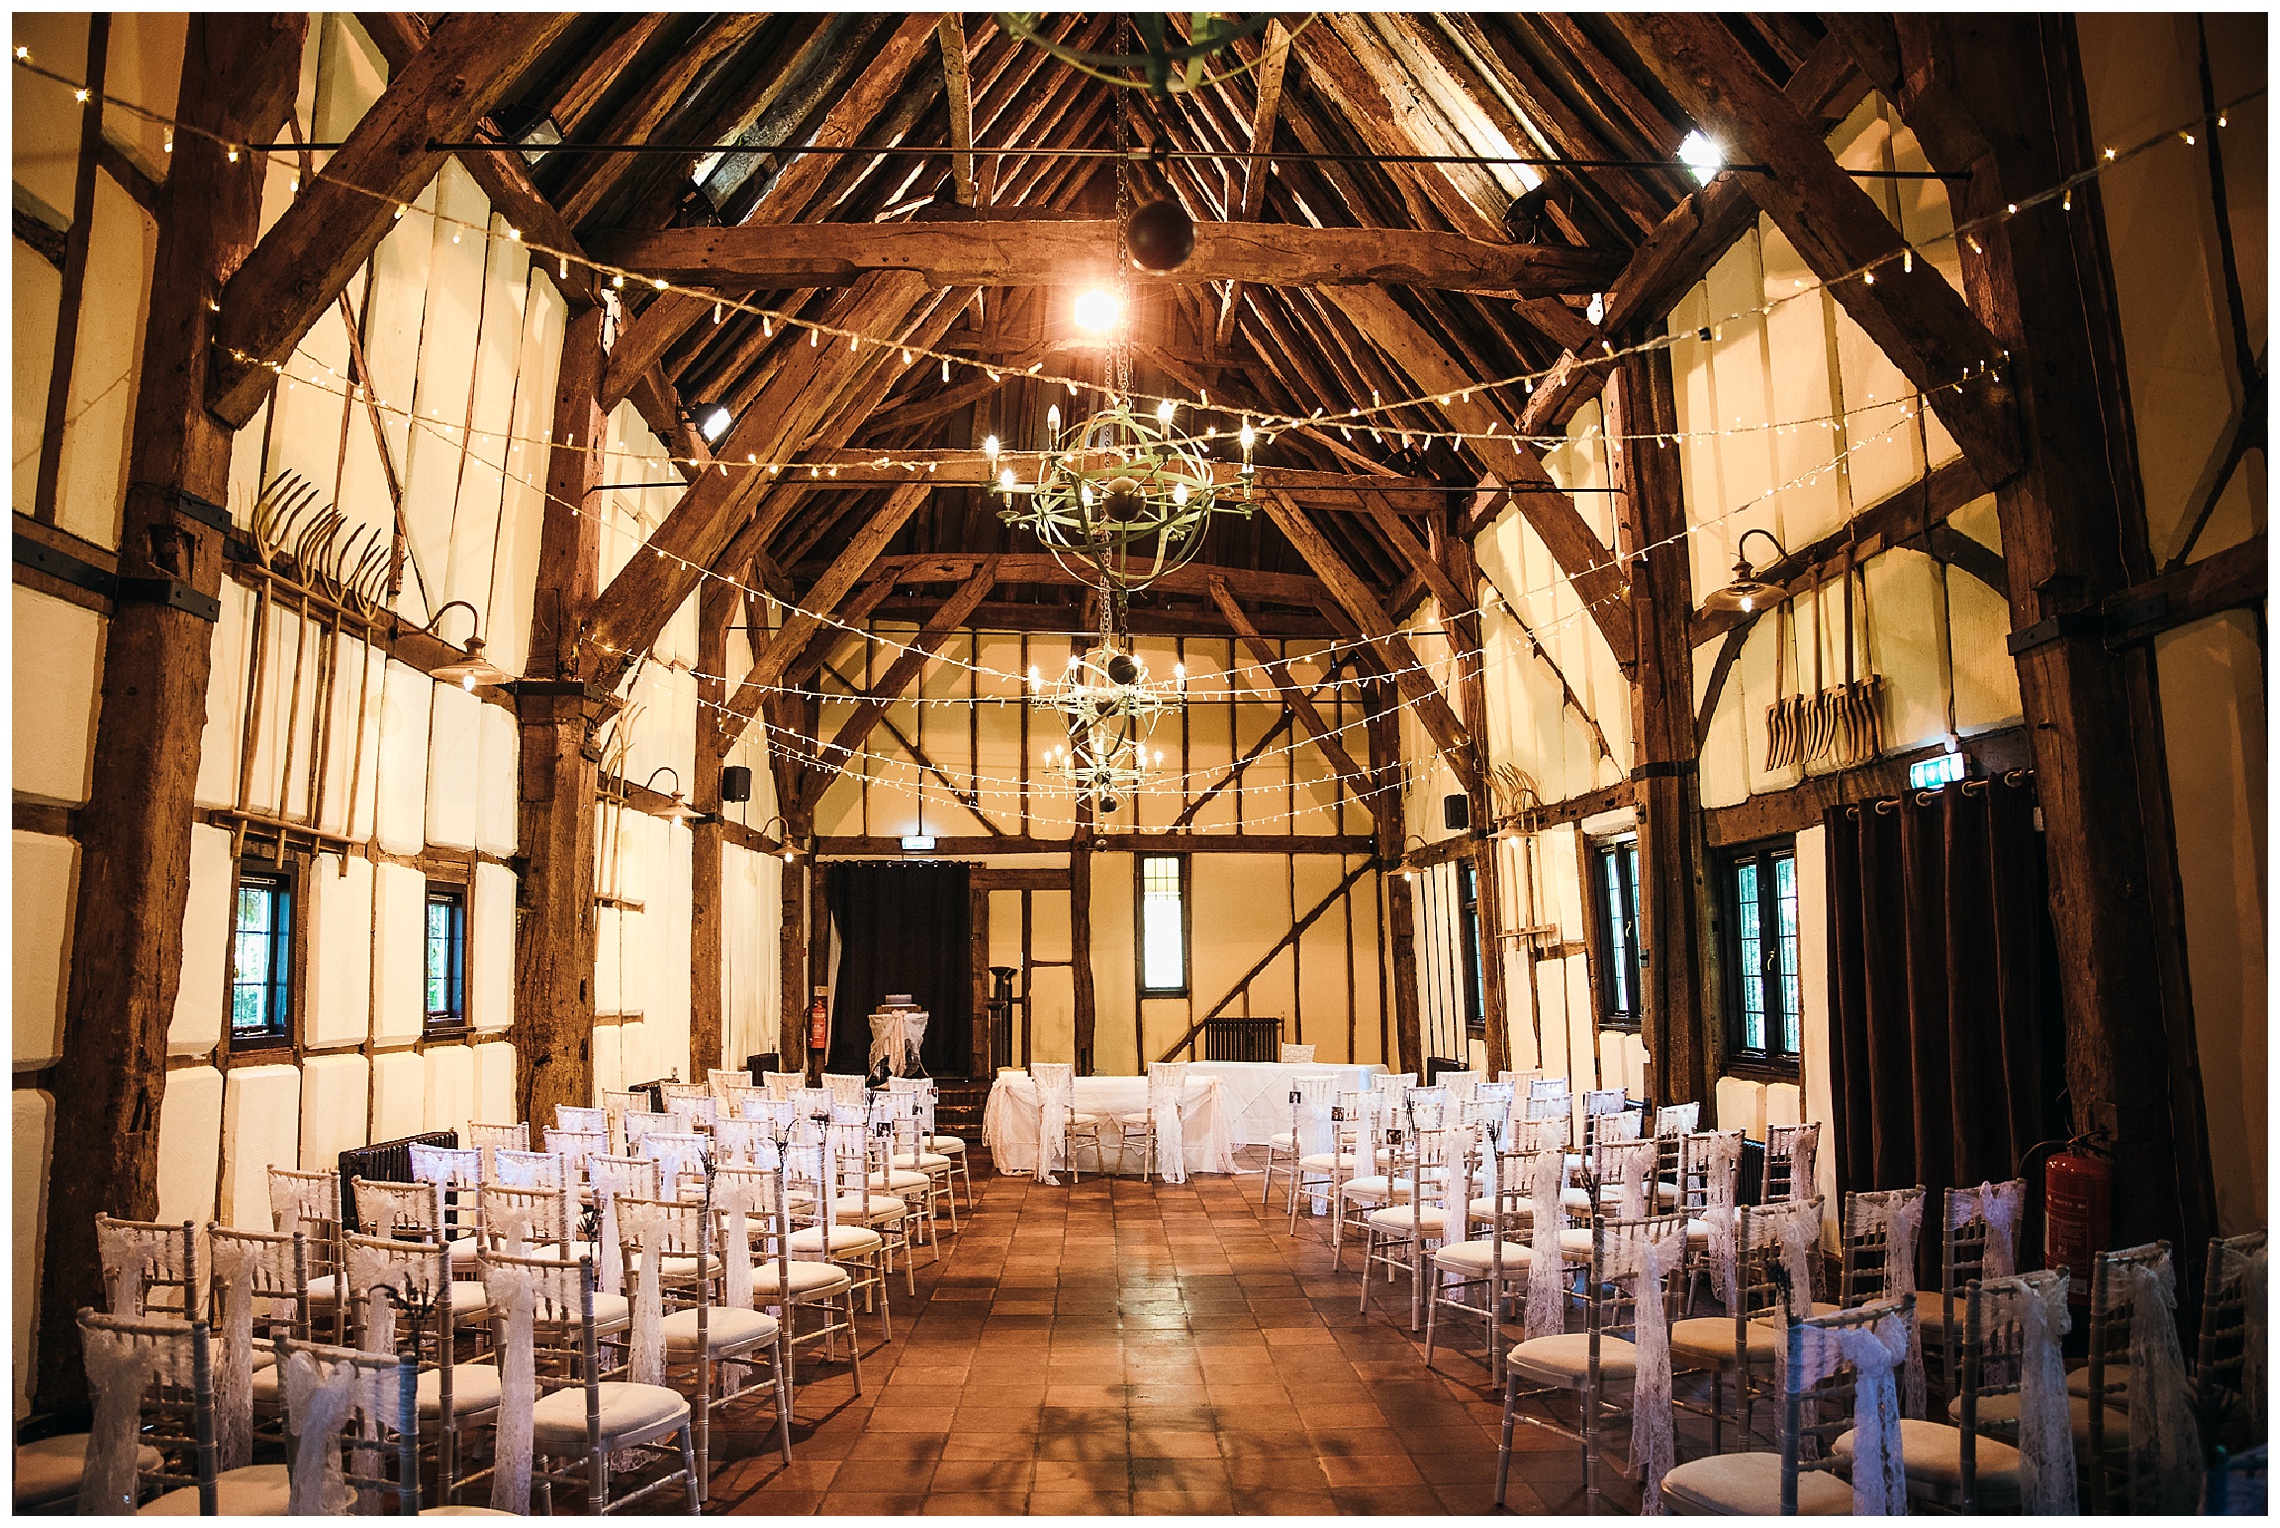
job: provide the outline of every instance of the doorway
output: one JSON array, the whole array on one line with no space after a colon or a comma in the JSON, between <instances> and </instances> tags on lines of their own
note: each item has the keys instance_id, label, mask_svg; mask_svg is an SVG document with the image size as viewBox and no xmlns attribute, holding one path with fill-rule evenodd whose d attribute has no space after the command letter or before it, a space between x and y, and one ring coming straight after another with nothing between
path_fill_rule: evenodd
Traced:
<instances>
[{"instance_id":1,"label":"doorway","mask_svg":"<svg viewBox=\"0 0 2280 1528\"><path fill-rule=\"evenodd\" d=\"M958 862L835 862L826 868L827 901L839 948L827 1069L840 1074L869 1072L870 1016L888 995L905 993L930 1016L920 1052L926 1073L937 1078L969 1076L972 1060L968 866Z\"/></svg>"}]
</instances>

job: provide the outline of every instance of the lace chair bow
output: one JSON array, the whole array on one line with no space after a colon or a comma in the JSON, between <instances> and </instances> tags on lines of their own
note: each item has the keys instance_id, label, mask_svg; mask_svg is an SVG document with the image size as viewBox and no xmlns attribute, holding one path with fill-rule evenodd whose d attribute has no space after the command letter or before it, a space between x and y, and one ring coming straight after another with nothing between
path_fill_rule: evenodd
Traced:
<instances>
[{"instance_id":1,"label":"lace chair bow","mask_svg":"<svg viewBox=\"0 0 2280 1528\"><path fill-rule=\"evenodd\" d=\"M1039 1098L1038 1150L1035 1182L1056 1186L1055 1170L1068 1166L1068 1134L1073 1111L1074 1069L1071 1063L1031 1062L1030 1070Z\"/></svg>"},{"instance_id":2,"label":"lace chair bow","mask_svg":"<svg viewBox=\"0 0 2280 1528\"><path fill-rule=\"evenodd\" d=\"M1147 1075L1147 1108L1155 1139L1156 1171L1168 1183L1185 1183L1186 1179L1181 1101L1186 1087L1188 1064L1183 1061L1150 1063Z\"/></svg>"},{"instance_id":3,"label":"lace chair bow","mask_svg":"<svg viewBox=\"0 0 2280 1528\"><path fill-rule=\"evenodd\" d=\"M1896 1376L1908 1350L1908 1329L1914 1325L1911 1311L1895 1302L1880 1302L1865 1323L1822 1327L1809 1322L1792 1329L1799 1340L1799 1369L1788 1386L1800 1393L1848 1364L1856 1376L1852 1478L1855 1516L1905 1514L1907 1492Z\"/></svg>"},{"instance_id":4,"label":"lace chair bow","mask_svg":"<svg viewBox=\"0 0 2280 1528\"><path fill-rule=\"evenodd\" d=\"M1896 1299L1907 1309L1915 1309L1918 1285L1917 1256L1924 1206L1924 1190L1918 1188L1855 1192L1849 1201L1849 1237L1880 1243L1882 1256L1883 1298ZM1902 1377L1901 1404L1906 1417L1923 1417L1926 1404L1926 1384L1920 1323L1911 1323L1909 1349Z\"/></svg>"}]
</instances>

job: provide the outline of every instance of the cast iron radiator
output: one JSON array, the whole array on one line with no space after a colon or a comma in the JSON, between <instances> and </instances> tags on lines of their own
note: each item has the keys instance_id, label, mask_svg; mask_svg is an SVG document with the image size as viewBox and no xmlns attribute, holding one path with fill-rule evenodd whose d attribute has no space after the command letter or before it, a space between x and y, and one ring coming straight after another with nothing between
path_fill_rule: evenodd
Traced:
<instances>
[{"instance_id":1,"label":"cast iron radiator","mask_svg":"<svg viewBox=\"0 0 2280 1528\"><path fill-rule=\"evenodd\" d=\"M376 1182L412 1182L409 1147L415 1144L436 1145L455 1148L459 1145L456 1130L422 1133L386 1142L374 1143L339 1153L338 1162L341 1202L341 1225L346 1231L361 1233L354 1202L353 1179L360 1177Z\"/></svg>"}]
</instances>

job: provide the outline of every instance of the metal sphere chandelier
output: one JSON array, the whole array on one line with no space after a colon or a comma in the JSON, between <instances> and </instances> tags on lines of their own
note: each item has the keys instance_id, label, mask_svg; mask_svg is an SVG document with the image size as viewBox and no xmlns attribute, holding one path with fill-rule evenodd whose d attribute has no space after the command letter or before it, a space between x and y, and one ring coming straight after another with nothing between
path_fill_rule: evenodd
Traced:
<instances>
[{"instance_id":1,"label":"metal sphere chandelier","mask_svg":"<svg viewBox=\"0 0 2280 1528\"><path fill-rule=\"evenodd\" d=\"M1063 673L1047 683L1034 666L1028 676L1034 704L1062 715L1068 740L1047 750L1046 763L1062 783L1104 815L1115 812L1144 785L1151 762L1161 764L1162 750L1154 750L1152 761L1146 742L1159 717L1175 707L1181 674L1170 684L1152 682L1141 661L1105 632L1100 644L1083 655L1072 654Z\"/></svg>"},{"instance_id":2,"label":"metal sphere chandelier","mask_svg":"<svg viewBox=\"0 0 2280 1528\"><path fill-rule=\"evenodd\" d=\"M1246 423L1239 437L1241 498L1225 503L1212 464L1197 442L1173 433L1174 404L1160 402L1152 421L1135 413L1122 395L1065 434L1057 405L1047 411L1048 447L1039 457L1035 481L1023 483L1010 465L998 466L998 443L993 435L983 445L995 471L995 489L1005 501L1002 521L1032 531L1067 569L1070 554L1084 561L1094 581L1121 592L1139 588L1192 561L1201 550L1204 529L1215 510L1249 516L1254 433Z\"/></svg>"},{"instance_id":3,"label":"metal sphere chandelier","mask_svg":"<svg viewBox=\"0 0 2280 1528\"><path fill-rule=\"evenodd\" d=\"M1255 61L1212 74L1208 72L1209 60L1237 40L1261 32L1277 15L1270 11L1238 20L1221 13L1192 13L1191 40L1184 45L1167 31L1168 16L1160 13L1136 13L1126 23L1138 46L1135 51L1118 53L1078 49L1042 34L1045 13L995 13L1007 35L1033 44L1085 74L1108 83L1145 90L1156 95L1191 92L1205 86L1222 83L1256 67Z\"/></svg>"}]
</instances>

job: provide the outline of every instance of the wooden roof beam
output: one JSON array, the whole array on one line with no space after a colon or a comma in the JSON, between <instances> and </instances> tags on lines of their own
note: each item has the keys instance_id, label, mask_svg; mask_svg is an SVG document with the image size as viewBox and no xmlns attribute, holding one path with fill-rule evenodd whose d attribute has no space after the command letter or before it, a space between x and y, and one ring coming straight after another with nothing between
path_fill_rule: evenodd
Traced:
<instances>
[{"instance_id":1,"label":"wooden roof beam","mask_svg":"<svg viewBox=\"0 0 2280 1528\"><path fill-rule=\"evenodd\" d=\"M1383 798L1373 795L1363 799L1361 789L1373 777L1355 761L1343 744L1336 729L1325 720L1309 695L1290 678L1288 661L1272 649L1238 603L1224 579L1216 576L1210 580L1210 596L1244 647L1252 654L1288 709L1309 732L1337 775L1341 788L1356 798L1374 818L1381 816Z\"/></svg>"},{"instance_id":2,"label":"wooden roof beam","mask_svg":"<svg viewBox=\"0 0 2280 1528\"><path fill-rule=\"evenodd\" d=\"M951 168L954 198L959 206L975 206L973 142L973 87L962 17L958 12L943 13L938 24L938 39L942 54L945 93L948 101L952 149Z\"/></svg>"},{"instance_id":3,"label":"wooden roof beam","mask_svg":"<svg viewBox=\"0 0 2280 1528\"><path fill-rule=\"evenodd\" d=\"M1242 190L1237 204L1239 222L1255 222L1264 200L1272 142L1281 98L1289 44L1288 28L1278 19L1270 22L1263 40L1261 61L1255 73L1256 91L1250 138L1250 153L1244 162ZM1242 283L1238 280L1230 282L1215 328L1215 341L1224 347L1232 340L1237 306L1240 300Z\"/></svg>"},{"instance_id":4,"label":"wooden roof beam","mask_svg":"<svg viewBox=\"0 0 2280 1528\"><path fill-rule=\"evenodd\" d=\"M597 134L597 141L608 143L640 142L649 137L686 99L689 91L712 63L747 40L770 18L766 12L731 12L709 21L692 41L673 50L665 69L648 78ZM574 226L600 207L642 156L584 154L570 157L571 174L558 200L564 218Z\"/></svg>"},{"instance_id":5,"label":"wooden roof beam","mask_svg":"<svg viewBox=\"0 0 2280 1528\"><path fill-rule=\"evenodd\" d=\"M446 17L352 130L345 144L285 211L221 289L206 396L211 412L237 429L248 423L277 380L268 366L285 360L323 311L333 303L392 226L394 217L439 172L447 156L426 148L431 139L462 140L574 17L567 13L455 13Z\"/></svg>"},{"instance_id":6,"label":"wooden roof beam","mask_svg":"<svg viewBox=\"0 0 2280 1528\"><path fill-rule=\"evenodd\" d=\"M1743 176L1746 188L1873 342L1916 386L1985 481L1999 486L2021 471L2023 461L2015 394L2002 378L2003 349L1930 259L1902 269L1903 238L1875 202L1837 165L1817 125L1808 122L1733 45L1725 26L1711 15L1613 15L1612 19L1692 117L1725 141L1735 158L1766 164L1772 173ZM1959 390L1953 384L1984 369L1989 373ZM1874 266L1873 279L1851 273Z\"/></svg>"}]
</instances>

